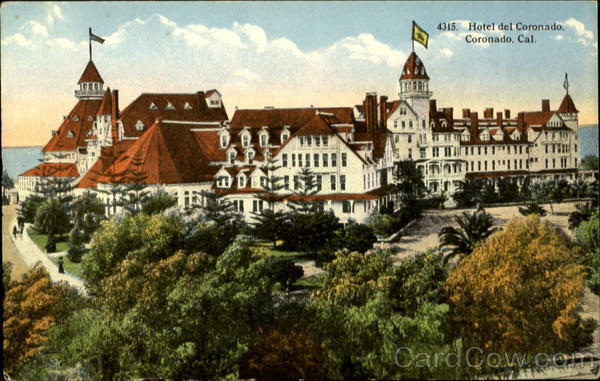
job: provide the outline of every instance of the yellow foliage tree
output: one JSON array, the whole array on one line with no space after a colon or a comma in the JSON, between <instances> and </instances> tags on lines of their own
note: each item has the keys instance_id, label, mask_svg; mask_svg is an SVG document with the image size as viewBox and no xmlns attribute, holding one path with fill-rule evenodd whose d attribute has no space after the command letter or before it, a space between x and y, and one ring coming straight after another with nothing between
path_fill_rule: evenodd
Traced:
<instances>
[{"instance_id":1,"label":"yellow foliage tree","mask_svg":"<svg viewBox=\"0 0 600 381\"><path fill-rule=\"evenodd\" d=\"M6 291L4 303L3 329L4 333L3 347L4 367L9 371L17 369L38 352L47 339L46 332L56 321L65 317L74 310L82 301L77 290L64 283L52 283L47 271L39 264L23 275L20 281L11 283L10 288Z\"/></svg>"},{"instance_id":2,"label":"yellow foliage tree","mask_svg":"<svg viewBox=\"0 0 600 381\"><path fill-rule=\"evenodd\" d=\"M581 252L563 232L551 224L540 220L538 215L510 220L503 230L494 234L451 272L444 287L448 296L455 325L463 341L463 348L478 347L485 353L523 354L569 352L574 351L588 342L593 325L592 321L582 321L579 315L585 276Z\"/></svg>"}]
</instances>

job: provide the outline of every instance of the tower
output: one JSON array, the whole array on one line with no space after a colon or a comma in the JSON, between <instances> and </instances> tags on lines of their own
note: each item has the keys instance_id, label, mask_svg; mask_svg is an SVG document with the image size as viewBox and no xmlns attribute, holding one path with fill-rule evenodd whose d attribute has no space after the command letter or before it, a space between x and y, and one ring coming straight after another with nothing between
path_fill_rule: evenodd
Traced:
<instances>
[{"instance_id":1,"label":"tower","mask_svg":"<svg viewBox=\"0 0 600 381\"><path fill-rule=\"evenodd\" d=\"M86 99L90 99L102 100L104 93L103 86L104 82L92 60L90 60L84 70L78 82L79 86L79 90L75 90L75 96L81 100Z\"/></svg>"},{"instance_id":2,"label":"tower","mask_svg":"<svg viewBox=\"0 0 600 381\"><path fill-rule=\"evenodd\" d=\"M400 89L399 96L400 100L406 101L417 113L420 119L426 120L429 112L429 100L433 94L428 89L429 82L429 78L421 60L413 50L404 65L399 81L400 83Z\"/></svg>"},{"instance_id":3,"label":"tower","mask_svg":"<svg viewBox=\"0 0 600 381\"><path fill-rule=\"evenodd\" d=\"M565 81L563 85L566 91L566 93L557 111L567 127L574 131L573 139L570 143L571 147L569 151L572 156L574 166L577 167L580 161L579 152L578 115L579 112L576 108L573 101L568 92L569 83L568 82L567 75L565 75Z\"/></svg>"}]
</instances>

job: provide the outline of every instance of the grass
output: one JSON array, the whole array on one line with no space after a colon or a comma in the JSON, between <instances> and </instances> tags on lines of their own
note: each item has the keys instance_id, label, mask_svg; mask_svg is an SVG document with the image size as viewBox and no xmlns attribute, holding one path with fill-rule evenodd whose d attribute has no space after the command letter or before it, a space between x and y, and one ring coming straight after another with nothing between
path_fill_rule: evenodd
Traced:
<instances>
[{"instance_id":1,"label":"grass","mask_svg":"<svg viewBox=\"0 0 600 381\"><path fill-rule=\"evenodd\" d=\"M263 249L268 256L272 256L278 258L283 258L293 260L304 259L308 259L305 253L297 251L286 251L277 248L284 242L282 241L277 241L277 246L273 247L272 242L265 242L255 243L253 246L260 249Z\"/></svg>"},{"instance_id":2,"label":"grass","mask_svg":"<svg viewBox=\"0 0 600 381\"><path fill-rule=\"evenodd\" d=\"M326 274L325 273L321 273L321 274L314 275L307 277L303 277L296 281L295 286L299 288L317 289L318 288L322 286L325 279Z\"/></svg>"},{"instance_id":3,"label":"grass","mask_svg":"<svg viewBox=\"0 0 600 381\"><path fill-rule=\"evenodd\" d=\"M45 234L38 233L35 229L31 227L27 229L27 233L36 245L45 253L45 246L47 242L48 236ZM66 234L57 236L57 240L56 249L57 252L64 251L68 250L69 247L68 242L68 235Z\"/></svg>"},{"instance_id":4,"label":"grass","mask_svg":"<svg viewBox=\"0 0 600 381\"><path fill-rule=\"evenodd\" d=\"M63 265L65 272L80 278L82 278L82 274L81 263L79 263L71 262L67 256L61 258L63 258ZM51 257L52 262L58 266L58 264L59 258L55 257Z\"/></svg>"}]
</instances>

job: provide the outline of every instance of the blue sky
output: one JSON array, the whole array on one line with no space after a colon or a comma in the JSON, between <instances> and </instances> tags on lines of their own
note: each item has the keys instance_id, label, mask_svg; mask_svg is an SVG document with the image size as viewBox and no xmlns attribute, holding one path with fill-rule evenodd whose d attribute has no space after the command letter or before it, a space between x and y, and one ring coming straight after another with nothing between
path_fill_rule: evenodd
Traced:
<instances>
[{"instance_id":1,"label":"blue sky","mask_svg":"<svg viewBox=\"0 0 600 381\"><path fill-rule=\"evenodd\" d=\"M231 117L236 106L242 108L270 106L349 105L360 103L366 91L375 91L396 99L398 88L397 80L404 62L411 49L410 28L413 20L430 33L429 50L417 45L416 51L423 60L431 78L430 86L440 106L467 107L481 111L484 107L509 108L515 111L538 109L542 98L549 98L555 108L565 94L562 85L565 71L569 73L570 91L585 123L597 123L597 11L595 2L418 2L389 2L249 2L213 3L143 2L3 3L1 11L2 99L3 145L43 144L75 102L72 90L88 59L87 27L106 39L106 44L94 44L94 60L107 85L120 90L122 108L142 92L185 92L218 87ZM565 29L559 32L533 32L537 44L485 45L466 44L464 38L468 21L490 22L560 23ZM435 26L444 21L457 21L458 32L440 32ZM519 32L506 32L515 40ZM493 36L499 33L487 32L480 35Z\"/></svg>"}]
</instances>

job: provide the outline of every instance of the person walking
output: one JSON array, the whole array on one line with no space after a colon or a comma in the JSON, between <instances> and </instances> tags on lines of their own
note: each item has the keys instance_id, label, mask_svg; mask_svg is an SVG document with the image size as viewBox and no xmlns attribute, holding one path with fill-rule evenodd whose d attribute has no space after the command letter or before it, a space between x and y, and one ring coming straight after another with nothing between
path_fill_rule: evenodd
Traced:
<instances>
[{"instance_id":1,"label":"person walking","mask_svg":"<svg viewBox=\"0 0 600 381\"><path fill-rule=\"evenodd\" d=\"M13 228L13 236L16 240L17 232L17 228L15 225Z\"/></svg>"},{"instance_id":2,"label":"person walking","mask_svg":"<svg viewBox=\"0 0 600 381\"><path fill-rule=\"evenodd\" d=\"M58 270L60 274L64 274L63 258L61 258L63 257L59 258L58 265Z\"/></svg>"}]
</instances>

